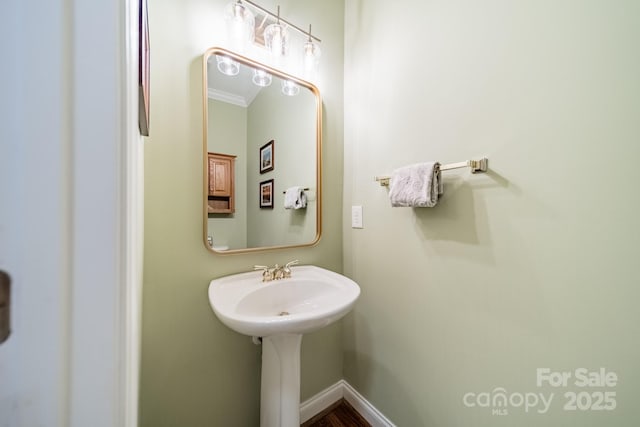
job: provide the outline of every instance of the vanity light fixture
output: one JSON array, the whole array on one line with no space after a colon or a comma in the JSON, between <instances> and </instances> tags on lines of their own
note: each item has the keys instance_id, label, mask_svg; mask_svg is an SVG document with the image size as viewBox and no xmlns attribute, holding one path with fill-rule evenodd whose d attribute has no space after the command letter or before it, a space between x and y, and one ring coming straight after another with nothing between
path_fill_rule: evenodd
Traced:
<instances>
[{"instance_id":1,"label":"vanity light fixture","mask_svg":"<svg viewBox=\"0 0 640 427\"><path fill-rule=\"evenodd\" d=\"M290 96L295 96L299 93L300 89L299 85L298 85L294 82L290 80L282 80L282 91L285 95Z\"/></svg>"},{"instance_id":2,"label":"vanity light fixture","mask_svg":"<svg viewBox=\"0 0 640 427\"><path fill-rule=\"evenodd\" d=\"M308 32L280 17L280 6L277 7L277 14L273 13L250 0L238 0L227 5L225 12L230 41L232 48L242 53L246 45L243 41L248 37L250 41L260 44L264 44L276 64L281 66L288 55L294 55L288 62L302 65L303 76L308 80L314 80L317 76L321 53L319 45L322 41L311 33L311 24ZM290 30L298 33L305 37L301 52L290 52L289 48ZM250 32L246 29L250 22L252 27ZM254 13L250 12L247 6L253 7ZM263 28L270 20L272 23ZM233 45L241 44L242 48Z\"/></svg>"},{"instance_id":3,"label":"vanity light fixture","mask_svg":"<svg viewBox=\"0 0 640 427\"><path fill-rule=\"evenodd\" d=\"M242 2L242 0L238 0L228 4L225 8L224 15L228 40L234 50L243 53L250 42L254 40L255 21L254 14Z\"/></svg>"},{"instance_id":4,"label":"vanity light fixture","mask_svg":"<svg viewBox=\"0 0 640 427\"><path fill-rule=\"evenodd\" d=\"M253 83L257 85L257 86L266 87L272 84L272 75L267 72L261 69L256 68L255 70L254 68L254 74L252 79Z\"/></svg>"}]
</instances>

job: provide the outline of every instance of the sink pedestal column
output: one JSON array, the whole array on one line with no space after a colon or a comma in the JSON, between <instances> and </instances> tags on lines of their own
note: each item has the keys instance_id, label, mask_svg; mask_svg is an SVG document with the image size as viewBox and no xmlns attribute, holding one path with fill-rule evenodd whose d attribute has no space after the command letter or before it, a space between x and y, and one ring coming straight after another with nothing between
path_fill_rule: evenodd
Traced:
<instances>
[{"instance_id":1,"label":"sink pedestal column","mask_svg":"<svg viewBox=\"0 0 640 427\"><path fill-rule=\"evenodd\" d=\"M262 338L261 406L260 423L261 427L300 427L300 353L302 334L281 334Z\"/></svg>"}]
</instances>

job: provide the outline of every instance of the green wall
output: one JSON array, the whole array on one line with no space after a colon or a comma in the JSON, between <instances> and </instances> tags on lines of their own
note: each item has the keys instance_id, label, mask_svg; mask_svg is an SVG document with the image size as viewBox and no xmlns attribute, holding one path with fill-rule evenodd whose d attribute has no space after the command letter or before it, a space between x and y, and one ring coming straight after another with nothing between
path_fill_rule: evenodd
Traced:
<instances>
[{"instance_id":1,"label":"green wall","mask_svg":"<svg viewBox=\"0 0 640 427\"><path fill-rule=\"evenodd\" d=\"M247 223L249 247L262 246L273 246L309 243L316 238L316 177L315 156L307 154L316 151L316 117L317 105L316 98L310 90L303 88L297 96L286 96L282 92L280 79L273 78L273 84L262 90L248 108L249 125L248 130L248 196L247 205L250 212ZM283 191L292 186L300 186L308 188L307 194L309 198L307 209L291 210L284 209L284 196ZM270 140L274 140L274 170L260 175L259 168L259 149ZM274 209L259 209L259 182L274 179Z\"/></svg>"},{"instance_id":2,"label":"green wall","mask_svg":"<svg viewBox=\"0 0 640 427\"><path fill-rule=\"evenodd\" d=\"M247 248L247 242L247 108L212 99L208 99L208 151L236 156L234 164L235 174L235 195L235 214L208 214L208 235L212 236L214 245L227 245L230 249Z\"/></svg>"},{"instance_id":3,"label":"green wall","mask_svg":"<svg viewBox=\"0 0 640 427\"><path fill-rule=\"evenodd\" d=\"M345 378L398 426L573 426L639 426L640 361L640 270L638 266L638 242L640 238L640 174L636 165L640 152L640 1L524 0L417 0L409 1L356 0L346 2L345 38L345 167L344 234L345 273L359 283L363 293L354 311L344 322ZM391 172L395 167L431 159L454 162L487 155L491 173L475 176L464 170L444 172L445 194L435 209L390 208L387 189L375 184L373 176ZM507 415L492 415L491 408L464 406L462 398L467 392L491 392L500 386L512 393L556 393L550 409L545 415L510 406ZM572 384L556 388L536 386L536 368L564 371L605 368L620 377L616 387L587 389ZM617 408L612 411L564 411L565 392L617 392ZM350 229L349 217L351 205L364 205L364 230Z\"/></svg>"},{"instance_id":4,"label":"green wall","mask_svg":"<svg viewBox=\"0 0 640 427\"><path fill-rule=\"evenodd\" d=\"M234 214L210 214L208 219L209 233L214 239L214 245L228 245L231 250L250 247L295 245L313 242L316 236L316 204L317 198L315 157L316 147L316 117L317 105L316 98L311 91L304 89L296 96L291 97L283 94L280 79L274 78L273 84L261 90L247 108L211 99L208 100L208 151L235 155L235 198L236 210ZM283 190L294 185L307 186L308 209L288 210L283 208L284 199ZM261 174L258 167L260 148L269 140L274 140L276 164L274 170ZM273 209L260 209L259 204L259 183L273 178L275 191Z\"/></svg>"},{"instance_id":5,"label":"green wall","mask_svg":"<svg viewBox=\"0 0 640 427\"><path fill-rule=\"evenodd\" d=\"M149 15L151 34L151 135L145 145L145 232L142 347L140 395L140 425L149 427L246 426L258 425L259 411L260 347L252 345L250 338L233 332L218 321L209 306L206 289L210 280L224 275L250 270L254 264L275 264L298 258L302 263L319 265L336 271L342 271L342 235L341 226L343 138L343 0L333 0L320 2L296 0L280 1L282 15L303 26L310 21L323 42L323 59L319 85L323 95L324 107L324 203L323 217L325 232L319 244L311 248L274 251L244 255L214 255L207 251L203 243L202 216L203 171L202 166L202 55L207 48L223 44L224 27L222 13L226 0L149 0ZM304 338L302 352L302 399L307 398L342 378L341 322ZM263 0L262 6L275 10L276 2Z\"/></svg>"},{"instance_id":6,"label":"green wall","mask_svg":"<svg viewBox=\"0 0 640 427\"><path fill-rule=\"evenodd\" d=\"M352 314L341 323L303 338L302 399L307 398L343 377L399 426L630 426L640 424L635 398L640 394L639 299L640 270L636 267L640 231L637 159L640 155L640 58L638 54L640 4L630 0L603 1L409 0L397 1L281 1L283 15L295 22L311 22L324 43L320 85L324 103L324 235L317 247L246 255L211 255L204 247L202 233L202 54L209 46L224 45L221 11L226 2L150 0L152 78L151 133L145 148L145 259L140 426L249 426L258 424L260 348L218 322L209 307L205 292L210 279L250 269L253 264L276 264L293 258L342 272L359 282L363 293ZM475 176L464 170L444 172L445 195L435 209L390 208L387 191L372 179L402 165L430 159L453 162L487 155L491 172ZM464 406L463 395L493 391L499 387L513 393L555 393L551 406L545 415L510 406L507 415L492 415L491 408ZM614 370L619 379L615 387L536 386L537 368L571 372L582 368ZM617 407L612 411L565 411L566 392L616 392ZM364 229L350 229L350 205L364 205ZM260 4L275 10L275 1Z\"/></svg>"}]
</instances>

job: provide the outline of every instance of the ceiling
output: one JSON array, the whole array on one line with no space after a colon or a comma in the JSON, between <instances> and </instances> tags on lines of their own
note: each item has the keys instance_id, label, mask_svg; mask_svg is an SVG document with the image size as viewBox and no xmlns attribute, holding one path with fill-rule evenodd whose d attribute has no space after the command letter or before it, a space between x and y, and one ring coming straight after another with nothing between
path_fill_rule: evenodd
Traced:
<instances>
[{"instance_id":1,"label":"ceiling","mask_svg":"<svg viewBox=\"0 0 640 427\"><path fill-rule=\"evenodd\" d=\"M262 88L252 83L253 73L253 68L248 67L240 63L240 72L234 76L223 75L217 68L216 59L216 55L211 55L208 60L207 74L208 90L208 97L214 99L244 107L248 107L253 101Z\"/></svg>"}]
</instances>

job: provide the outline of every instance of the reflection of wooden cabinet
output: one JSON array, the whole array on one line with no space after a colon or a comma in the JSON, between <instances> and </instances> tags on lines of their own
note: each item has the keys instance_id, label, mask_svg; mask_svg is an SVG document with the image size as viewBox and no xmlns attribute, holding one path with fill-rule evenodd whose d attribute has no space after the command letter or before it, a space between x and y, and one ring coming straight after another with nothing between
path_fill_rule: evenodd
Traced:
<instances>
[{"instance_id":1,"label":"reflection of wooden cabinet","mask_svg":"<svg viewBox=\"0 0 640 427\"><path fill-rule=\"evenodd\" d=\"M235 156L213 153L208 153L208 213L233 213L235 210L234 195L234 168Z\"/></svg>"}]
</instances>

